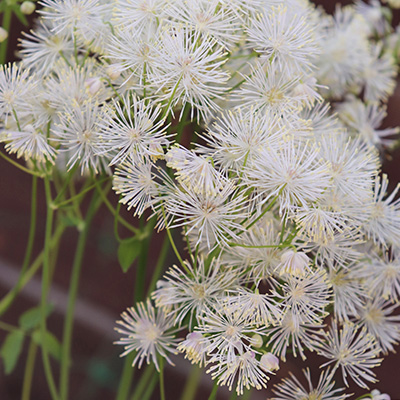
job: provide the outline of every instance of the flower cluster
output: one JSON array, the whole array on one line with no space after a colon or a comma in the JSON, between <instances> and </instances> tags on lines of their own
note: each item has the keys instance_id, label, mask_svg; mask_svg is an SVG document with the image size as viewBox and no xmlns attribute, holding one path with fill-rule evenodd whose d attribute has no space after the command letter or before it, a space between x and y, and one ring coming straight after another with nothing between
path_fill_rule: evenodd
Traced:
<instances>
[{"instance_id":1,"label":"flower cluster","mask_svg":"<svg viewBox=\"0 0 400 400\"><path fill-rule=\"evenodd\" d=\"M381 174L379 152L393 143L397 128L379 129L386 112L383 104L394 91L399 33L393 33L386 19L387 11L376 1L340 8L331 17L305 0L238 1L208 0L122 0L105 2L97 0L43 0L37 27L21 41L21 63L2 67L0 74L0 110L4 126L0 135L7 151L25 159L34 171L49 171L55 168L70 174L77 171L84 175L114 174L114 190L135 216L152 215L159 230L180 230L188 258L182 257L173 243L179 262L160 279L150 298L121 315L123 355L135 350L134 364L153 361L159 369L159 356L172 363L169 353L181 352L192 362L206 367L212 378L241 395L248 388L264 389L273 373L290 353L305 360L310 350L319 353L324 370L315 388L307 370L308 389L292 376L276 387L276 400L307 398L344 400L348 396L332 382L335 373L341 374L345 385L351 380L364 389L377 381L373 370L400 339L400 317L395 314L400 292L400 200L396 199L398 188L388 193L388 178ZM176 339L177 332L186 330L186 339ZM180 138L192 134L190 147Z\"/></svg>"}]
</instances>

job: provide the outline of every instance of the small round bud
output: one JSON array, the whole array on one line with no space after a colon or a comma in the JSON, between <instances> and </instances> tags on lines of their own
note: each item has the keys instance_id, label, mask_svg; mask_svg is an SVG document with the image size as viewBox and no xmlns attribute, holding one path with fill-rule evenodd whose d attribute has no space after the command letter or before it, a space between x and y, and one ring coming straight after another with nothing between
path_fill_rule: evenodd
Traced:
<instances>
[{"instance_id":1,"label":"small round bud","mask_svg":"<svg viewBox=\"0 0 400 400\"><path fill-rule=\"evenodd\" d=\"M0 43L4 41L8 38L8 33L4 28L0 27Z\"/></svg>"},{"instance_id":2,"label":"small round bud","mask_svg":"<svg viewBox=\"0 0 400 400\"><path fill-rule=\"evenodd\" d=\"M122 72L122 68L120 64L112 64L107 68L106 72L108 76L111 80L115 80L120 76Z\"/></svg>"},{"instance_id":3,"label":"small round bud","mask_svg":"<svg viewBox=\"0 0 400 400\"><path fill-rule=\"evenodd\" d=\"M94 95L101 89L102 85L100 78L94 77L93 78L89 78L85 81L85 85L89 91L91 95Z\"/></svg>"},{"instance_id":4,"label":"small round bud","mask_svg":"<svg viewBox=\"0 0 400 400\"><path fill-rule=\"evenodd\" d=\"M262 347L263 343L263 339L262 339L261 335L257 334L254 334L250 340L251 345L256 348L258 348Z\"/></svg>"},{"instance_id":5,"label":"small round bud","mask_svg":"<svg viewBox=\"0 0 400 400\"><path fill-rule=\"evenodd\" d=\"M20 9L20 10L23 14L27 15L31 15L34 12L36 7L34 3L30 1L25 1L21 4Z\"/></svg>"},{"instance_id":6,"label":"small round bud","mask_svg":"<svg viewBox=\"0 0 400 400\"><path fill-rule=\"evenodd\" d=\"M270 371L278 370L279 368L279 360L276 356L271 353L266 353L261 357L260 362L262 367L267 370Z\"/></svg>"},{"instance_id":7,"label":"small round bud","mask_svg":"<svg viewBox=\"0 0 400 400\"><path fill-rule=\"evenodd\" d=\"M309 264L310 259L304 252L300 252L289 250L282 254L281 259L281 270L280 275L287 273L294 276L301 276L305 274Z\"/></svg>"}]
</instances>

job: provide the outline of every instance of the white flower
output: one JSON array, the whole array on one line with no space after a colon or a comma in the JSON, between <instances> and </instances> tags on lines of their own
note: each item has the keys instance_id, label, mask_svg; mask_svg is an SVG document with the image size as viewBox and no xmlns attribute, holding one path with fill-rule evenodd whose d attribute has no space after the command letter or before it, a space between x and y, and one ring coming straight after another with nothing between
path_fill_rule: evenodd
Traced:
<instances>
[{"instance_id":1,"label":"white flower","mask_svg":"<svg viewBox=\"0 0 400 400\"><path fill-rule=\"evenodd\" d=\"M224 297L224 292L229 289L236 286L237 278L233 272L227 269L222 269L218 261L214 258L207 270L205 267L204 258L199 256L195 266L187 261L184 262L185 266L184 270L175 266L170 269L164 277L166 280L167 284L161 284L152 294L152 298L155 300L157 307L161 307L167 310L173 307L173 311L176 317L174 322L181 325L186 315L190 315L189 327L191 326L193 317L197 318L201 314L206 311L207 307L211 307L219 299Z\"/></svg>"},{"instance_id":2,"label":"white flower","mask_svg":"<svg viewBox=\"0 0 400 400\"><path fill-rule=\"evenodd\" d=\"M279 201L281 214L288 211L291 207L299 205L305 205L318 200L326 189L330 185L327 166L319 157L319 149L309 142L303 143L296 143L293 137L288 137L286 141L281 142L279 146L264 149L254 163L246 169L245 183L251 186L266 200L271 198L277 196Z\"/></svg>"},{"instance_id":3,"label":"white flower","mask_svg":"<svg viewBox=\"0 0 400 400\"><path fill-rule=\"evenodd\" d=\"M27 99L32 99L37 82L30 74L29 70L23 69L20 65L14 64L0 65L0 118L4 120L6 124L11 114L15 120L15 111L19 119L28 114L30 110L30 103Z\"/></svg>"},{"instance_id":4,"label":"white flower","mask_svg":"<svg viewBox=\"0 0 400 400\"><path fill-rule=\"evenodd\" d=\"M154 49L154 67L150 76L152 85L157 86L158 92L163 91L162 99L172 108L179 104L183 107L188 103L191 107L191 118L193 118L194 109L197 109L198 116L207 117L211 111L220 109L214 100L220 98L224 90L224 85L228 78L228 74L220 67L225 61L223 57L223 49L217 46L214 39L201 37L200 33L184 28L171 28L164 30L161 39Z\"/></svg>"},{"instance_id":5,"label":"white flower","mask_svg":"<svg viewBox=\"0 0 400 400\"><path fill-rule=\"evenodd\" d=\"M303 315L294 313L289 309L281 322L278 326L269 328L267 330L269 340L268 345L273 353L280 357L284 361L286 361L286 354L290 345L292 353L296 358L298 353L304 361L306 359L305 350L314 351L319 340L320 331L323 325L315 323L306 322Z\"/></svg>"},{"instance_id":6,"label":"white flower","mask_svg":"<svg viewBox=\"0 0 400 400\"><path fill-rule=\"evenodd\" d=\"M326 370L321 372L317 387L312 384L310 371L308 369L303 371L308 383L308 390L303 386L291 372L290 374L290 378L283 379L282 383L275 385L274 390L276 397L271 398L270 400L317 400L343 400L351 396L349 395L339 393L345 390L342 388L335 388L335 382L333 381L334 371Z\"/></svg>"},{"instance_id":7,"label":"white flower","mask_svg":"<svg viewBox=\"0 0 400 400\"><path fill-rule=\"evenodd\" d=\"M304 16L294 14L286 7L280 4L277 8L273 7L262 14L251 20L251 25L248 29L248 37L251 44L253 44L257 52L261 53L262 57L271 62L276 62L281 70L285 70L290 73L296 73L306 71L311 68L311 64L310 60L317 54L317 49L313 35L313 30L308 23L308 19Z\"/></svg>"},{"instance_id":8,"label":"white flower","mask_svg":"<svg viewBox=\"0 0 400 400\"><path fill-rule=\"evenodd\" d=\"M366 327L368 332L374 336L384 354L388 354L388 351L395 352L394 345L398 344L400 337L400 315L394 315L397 311L398 304L392 304L380 297L376 297L371 300L368 300L359 311L360 318L357 322L359 324Z\"/></svg>"},{"instance_id":9,"label":"white flower","mask_svg":"<svg viewBox=\"0 0 400 400\"><path fill-rule=\"evenodd\" d=\"M385 198L387 194L388 182L387 176L383 173L382 178L376 177L374 184L373 201L367 205L366 209L368 217L363 225L363 229L370 239L371 237L375 243L380 244L384 247L391 243L400 246L400 199L395 199L400 187L400 185L396 186L395 190Z\"/></svg>"},{"instance_id":10,"label":"white flower","mask_svg":"<svg viewBox=\"0 0 400 400\"><path fill-rule=\"evenodd\" d=\"M151 157L155 159L163 155L162 146L168 143L164 121L159 119L161 111L160 106L155 106L148 104L146 100L140 100L133 93L125 95L122 102L113 99L114 111L108 108L101 123L101 136L104 142L104 147L108 156L112 157L110 165L123 163L127 157L132 156L139 159L147 157Z\"/></svg>"},{"instance_id":11,"label":"white flower","mask_svg":"<svg viewBox=\"0 0 400 400\"><path fill-rule=\"evenodd\" d=\"M217 383L222 386L226 385L231 391L236 379L236 393L243 396L244 388L249 390L253 387L258 390L260 390L267 387L267 382L269 378L265 373L271 371L265 371L265 370L253 351L245 351L244 353L240 353L232 357L228 357L225 355L221 355L213 361L218 363L210 367L206 372L211 373L212 379L217 379Z\"/></svg>"},{"instance_id":12,"label":"white flower","mask_svg":"<svg viewBox=\"0 0 400 400\"><path fill-rule=\"evenodd\" d=\"M175 0L165 9L165 13L178 25L184 25L202 34L203 38L209 36L216 40L218 44L227 48L232 48L239 40L238 32L240 27L238 17L228 8L221 5L221 0Z\"/></svg>"},{"instance_id":13,"label":"white flower","mask_svg":"<svg viewBox=\"0 0 400 400\"><path fill-rule=\"evenodd\" d=\"M245 198L235 189L233 184L227 182L219 192L211 194L196 192L181 181L180 187L171 186L168 190L168 194L164 206L168 218L167 225L170 229L181 226L186 226L188 235L193 229L198 229L196 246L204 239L209 250L213 248L216 244L226 244L228 240L235 240L237 237L237 233L245 229L237 221L243 220L248 214Z\"/></svg>"},{"instance_id":14,"label":"white flower","mask_svg":"<svg viewBox=\"0 0 400 400\"><path fill-rule=\"evenodd\" d=\"M355 324L345 323L341 329L334 320L331 326L328 333L325 333L325 342L319 342L317 353L331 360L324 364L323 363L322 367L335 362L334 370L340 367L345 385L349 386L347 378L349 377L359 386L363 388L369 389L365 381L375 383L376 381L374 372L370 369L380 365L381 359L377 359L380 349L375 339L372 335L367 333L366 329L358 329Z\"/></svg>"},{"instance_id":15,"label":"white flower","mask_svg":"<svg viewBox=\"0 0 400 400\"><path fill-rule=\"evenodd\" d=\"M228 170L242 171L245 165L252 165L254 160L259 156L264 148L277 142L282 136L282 129L279 128L277 118L250 111L245 113L241 108L224 114L209 128L207 133L203 135L204 140L212 147L201 148L206 152L210 153L215 163Z\"/></svg>"},{"instance_id":16,"label":"white flower","mask_svg":"<svg viewBox=\"0 0 400 400\"><path fill-rule=\"evenodd\" d=\"M303 94L299 94L294 91L299 82L299 77L286 74L281 71L276 63L270 64L262 64L258 61L252 68L249 74L244 75L245 82L235 94L235 99L240 102L240 106L247 111L283 115L298 112L303 106L302 101L307 97Z\"/></svg>"},{"instance_id":17,"label":"white flower","mask_svg":"<svg viewBox=\"0 0 400 400\"><path fill-rule=\"evenodd\" d=\"M349 317L358 316L358 309L362 307L364 301L367 297L367 294L364 289L363 286L358 278L357 272L352 273L353 269L353 265L349 265L348 267L336 270L330 268L329 277L329 281L332 286L334 302L333 303L335 316L339 322L342 322L349 319Z\"/></svg>"},{"instance_id":18,"label":"white flower","mask_svg":"<svg viewBox=\"0 0 400 400\"><path fill-rule=\"evenodd\" d=\"M138 215L141 216L146 209L153 206L153 204L159 200L159 189L158 189L155 175L153 171L154 166L149 160L141 159L143 160L133 159L130 155L123 163L118 166L114 174L113 189L116 193L121 195L120 203L128 205L128 211L133 207L135 207L134 216Z\"/></svg>"},{"instance_id":19,"label":"white flower","mask_svg":"<svg viewBox=\"0 0 400 400\"><path fill-rule=\"evenodd\" d=\"M88 42L95 38L95 29L93 29L98 23L102 13L106 6L98 0L65 0L61 1L53 0L43 0L39 2L44 8L38 12L42 14L44 19L49 21L52 25L51 30L56 34L68 34L72 37L77 34Z\"/></svg>"},{"instance_id":20,"label":"white flower","mask_svg":"<svg viewBox=\"0 0 400 400\"><path fill-rule=\"evenodd\" d=\"M86 102L81 105L76 104L59 115L60 122L56 126L52 128L52 133L55 135L56 139L61 145L60 151L69 152L70 156L67 165L69 169L73 168L76 164L80 166L82 174L91 169L96 173L105 168L108 160L101 156L103 149L103 143L100 134L100 130L99 123L101 119L102 109L97 103L90 102Z\"/></svg>"},{"instance_id":21,"label":"white flower","mask_svg":"<svg viewBox=\"0 0 400 400\"><path fill-rule=\"evenodd\" d=\"M43 23L35 30L28 33L24 33L24 37L21 41L22 50L20 52L22 56L22 61L25 67L33 68L39 74L45 76L52 70L54 69L57 62L61 57L61 55L67 59L70 59L74 52L74 44L71 36L67 33L56 34L51 32L51 29ZM81 51L81 46L78 45L77 51Z\"/></svg>"},{"instance_id":22,"label":"white flower","mask_svg":"<svg viewBox=\"0 0 400 400\"><path fill-rule=\"evenodd\" d=\"M125 350L121 355L121 357L126 355L133 351L137 351L132 366L138 364L139 369L142 365L144 360L149 364L151 360L155 365L157 370L159 371L158 355L166 359L171 365L174 365L167 354L171 353L175 354L178 340L173 336L176 331L172 331L173 325L173 315L167 317L162 310L158 310L153 307L149 300L145 303L138 303L137 308L128 308L127 311L121 314L122 320L116 323L123 327L114 329L119 333L127 336L114 343L123 345Z\"/></svg>"},{"instance_id":23,"label":"white flower","mask_svg":"<svg viewBox=\"0 0 400 400\"><path fill-rule=\"evenodd\" d=\"M185 358L187 358L193 363L197 364L201 367L206 364L207 350L207 346L208 342L204 335L198 332L190 332L186 337L186 339L180 343L177 349L181 352L185 353Z\"/></svg>"},{"instance_id":24,"label":"white flower","mask_svg":"<svg viewBox=\"0 0 400 400\"><path fill-rule=\"evenodd\" d=\"M177 144L171 147L168 151L165 157L167 162L167 166L174 169L177 180L184 183L189 189L197 193L208 195L214 195L218 193L225 184L229 184L227 178L216 169L213 164L214 160L210 157L199 155L192 151L188 150L184 147Z\"/></svg>"},{"instance_id":25,"label":"white flower","mask_svg":"<svg viewBox=\"0 0 400 400\"><path fill-rule=\"evenodd\" d=\"M393 94L396 84L397 67L391 53L385 50L381 56L383 44L379 44L372 47L371 54L371 60L367 65L364 72L365 86L365 90L364 97L366 101L377 102L387 100L388 97Z\"/></svg>"},{"instance_id":26,"label":"white flower","mask_svg":"<svg viewBox=\"0 0 400 400\"><path fill-rule=\"evenodd\" d=\"M293 314L298 315L306 322L320 324L327 313L325 309L331 302L331 292L329 283L327 281L327 277L325 271L316 271L300 277L290 275L284 278L287 281L280 285L279 291L283 292L280 295L276 289L273 295L282 300L284 305L289 309L290 308ZM309 261L307 256L307 262Z\"/></svg>"},{"instance_id":27,"label":"white flower","mask_svg":"<svg viewBox=\"0 0 400 400\"><path fill-rule=\"evenodd\" d=\"M2 132L1 131L0 142L5 142L5 149L10 153L16 153L18 159L22 156L28 161L33 161L34 160L43 163L47 161L53 164L57 154L56 150L49 144L45 133L39 128L35 128L33 125L29 124L22 127L21 130L11 130L9 129Z\"/></svg>"},{"instance_id":28,"label":"white flower","mask_svg":"<svg viewBox=\"0 0 400 400\"><path fill-rule=\"evenodd\" d=\"M159 24L158 20L162 18L164 9L166 5L165 0L119 0L115 2L115 7L113 11L113 17L115 21L115 26L123 29L131 33L135 32L135 35L139 34L143 31L148 34L153 33L158 25Z\"/></svg>"},{"instance_id":29,"label":"white flower","mask_svg":"<svg viewBox=\"0 0 400 400\"><path fill-rule=\"evenodd\" d=\"M351 132L361 137L370 145L378 146L385 145L389 145L393 143L394 139L387 138L395 135L400 132L398 128L392 128L380 129L383 120L387 115L385 107L381 107L376 104L365 104L361 101L353 98L352 100L341 103L337 108L341 120L349 127Z\"/></svg>"},{"instance_id":30,"label":"white flower","mask_svg":"<svg viewBox=\"0 0 400 400\"><path fill-rule=\"evenodd\" d=\"M328 161L329 173L333 181L333 190L341 197L346 196L354 202L364 205L371 195L372 183L379 169L379 163L378 154L375 147L369 145L359 137L356 139L351 139L344 133L333 135L327 135L321 138L321 156Z\"/></svg>"}]
</instances>

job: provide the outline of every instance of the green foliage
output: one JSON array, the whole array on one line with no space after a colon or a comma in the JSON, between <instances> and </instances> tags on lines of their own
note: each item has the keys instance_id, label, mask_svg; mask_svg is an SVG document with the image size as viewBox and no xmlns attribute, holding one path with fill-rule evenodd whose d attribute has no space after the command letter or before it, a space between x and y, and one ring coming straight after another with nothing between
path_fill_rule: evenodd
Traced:
<instances>
[{"instance_id":1,"label":"green foliage","mask_svg":"<svg viewBox=\"0 0 400 400\"><path fill-rule=\"evenodd\" d=\"M24 332L21 330L16 330L8 334L1 348L0 353L4 363L5 373L10 374L14 369L19 357L21 353L24 340Z\"/></svg>"},{"instance_id":2,"label":"green foliage","mask_svg":"<svg viewBox=\"0 0 400 400\"><path fill-rule=\"evenodd\" d=\"M126 239L120 242L118 249L118 259L122 269L125 274L133 264L135 260L139 255L141 251L141 245L142 247L141 241L134 237L132 238Z\"/></svg>"}]
</instances>

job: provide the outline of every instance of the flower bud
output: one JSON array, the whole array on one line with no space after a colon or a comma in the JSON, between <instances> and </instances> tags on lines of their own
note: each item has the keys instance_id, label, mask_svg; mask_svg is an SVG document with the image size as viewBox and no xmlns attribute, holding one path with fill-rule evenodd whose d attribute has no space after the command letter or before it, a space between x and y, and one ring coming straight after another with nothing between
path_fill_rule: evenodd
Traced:
<instances>
[{"instance_id":1,"label":"flower bud","mask_svg":"<svg viewBox=\"0 0 400 400\"><path fill-rule=\"evenodd\" d=\"M260 348L263 344L263 340L260 334L254 334L250 340L251 345L256 348Z\"/></svg>"},{"instance_id":2,"label":"flower bud","mask_svg":"<svg viewBox=\"0 0 400 400\"><path fill-rule=\"evenodd\" d=\"M281 259L281 270L280 274L288 273L295 276L299 276L304 275L308 266L309 262L309 257L303 252L297 252L292 250L288 250L282 254Z\"/></svg>"},{"instance_id":3,"label":"flower bud","mask_svg":"<svg viewBox=\"0 0 400 400\"><path fill-rule=\"evenodd\" d=\"M381 394L381 392L379 390L375 389L371 392L372 400L391 400L391 397L387 394Z\"/></svg>"},{"instance_id":4,"label":"flower bud","mask_svg":"<svg viewBox=\"0 0 400 400\"><path fill-rule=\"evenodd\" d=\"M122 72L122 68L120 64L112 64L107 67L106 72L108 76L112 81L117 79L121 74Z\"/></svg>"},{"instance_id":5,"label":"flower bud","mask_svg":"<svg viewBox=\"0 0 400 400\"><path fill-rule=\"evenodd\" d=\"M279 368L279 360L274 354L270 353L266 353L261 357L260 362L263 369L270 371L278 370Z\"/></svg>"},{"instance_id":6,"label":"flower bud","mask_svg":"<svg viewBox=\"0 0 400 400\"><path fill-rule=\"evenodd\" d=\"M101 89L102 85L100 78L96 77L92 77L94 78L89 78L85 81L85 85L89 91L91 95L94 95Z\"/></svg>"},{"instance_id":7,"label":"flower bud","mask_svg":"<svg viewBox=\"0 0 400 400\"><path fill-rule=\"evenodd\" d=\"M30 1L25 1L21 4L20 9L20 10L23 14L27 15L31 15L34 12L36 7L34 3Z\"/></svg>"},{"instance_id":8,"label":"flower bud","mask_svg":"<svg viewBox=\"0 0 400 400\"><path fill-rule=\"evenodd\" d=\"M8 33L4 28L0 27L0 43L5 41L8 37Z\"/></svg>"}]
</instances>

